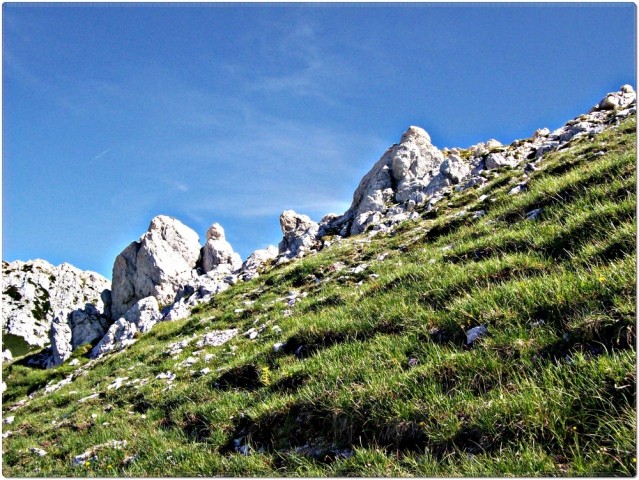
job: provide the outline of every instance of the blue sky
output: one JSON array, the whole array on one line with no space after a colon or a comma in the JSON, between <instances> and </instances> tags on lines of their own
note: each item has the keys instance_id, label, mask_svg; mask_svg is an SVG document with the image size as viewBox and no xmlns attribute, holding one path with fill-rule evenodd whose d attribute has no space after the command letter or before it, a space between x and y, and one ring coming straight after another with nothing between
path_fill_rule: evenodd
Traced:
<instances>
[{"instance_id":1,"label":"blue sky","mask_svg":"<svg viewBox=\"0 0 639 480\"><path fill-rule=\"evenodd\" d=\"M634 3L570 4L257 4L3 4L3 192L3 260L43 258L55 264L66 261L82 269L96 270L110 279L114 256L143 233L154 215L170 214L197 231L202 242L209 224L221 222L231 243L243 257L281 239L278 218L283 209L293 209L318 221L326 212L344 213L360 179L410 124L425 127L437 147L465 147L494 137L504 143L529 136L539 127L557 128L627 82L636 85L636 9Z\"/></svg>"}]
</instances>

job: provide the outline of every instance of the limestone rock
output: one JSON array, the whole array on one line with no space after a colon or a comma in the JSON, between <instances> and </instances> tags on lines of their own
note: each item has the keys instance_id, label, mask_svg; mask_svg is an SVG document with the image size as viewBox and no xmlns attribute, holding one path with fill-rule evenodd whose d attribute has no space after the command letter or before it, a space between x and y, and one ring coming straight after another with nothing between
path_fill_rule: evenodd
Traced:
<instances>
[{"instance_id":1,"label":"limestone rock","mask_svg":"<svg viewBox=\"0 0 639 480\"><path fill-rule=\"evenodd\" d=\"M429 136L422 128L411 126L403 135L399 145L395 150L391 163L392 167L393 178L397 186L395 190L395 200L400 203L408 201L415 190L427 187L433 177L437 174L444 159L442 153L435 147L431 143Z\"/></svg>"},{"instance_id":2,"label":"limestone rock","mask_svg":"<svg viewBox=\"0 0 639 480\"><path fill-rule=\"evenodd\" d=\"M162 321L169 321L178 320L190 317L190 309L187 305L184 299L183 299L168 307L163 313Z\"/></svg>"},{"instance_id":3,"label":"limestone rock","mask_svg":"<svg viewBox=\"0 0 639 480\"><path fill-rule=\"evenodd\" d=\"M59 365L65 361L71 356L72 352L71 342L72 338L72 333L71 328L66 321L66 313L62 312L60 315L55 317L51 325L50 334L51 348L52 352L50 361L48 367Z\"/></svg>"},{"instance_id":4,"label":"limestone rock","mask_svg":"<svg viewBox=\"0 0 639 480\"><path fill-rule=\"evenodd\" d=\"M471 168L469 163L465 162L462 158L454 154L447 157L441 165L440 172L454 184L458 184L470 174Z\"/></svg>"},{"instance_id":5,"label":"limestone rock","mask_svg":"<svg viewBox=\"0 0 639 480\"><path fill-rule=\"evenodd\" d=\"M156 322L162 318L156 298L152 297L147 297L138 301L124 314L124 319L135 326L137 331L144 333L150 330Z\"/></svg>"},{"instance_id":6,"label":"limestone rock","mask_svg":"<svg viewBox=\"0 0 639 480\"><path fill-rule=\"evenodd\" d=\"M242 279L247 280L257 277L265 263L276 258L278 254L278 248L271 245L264 249L258 249L248 256L242 265L241 270Z\"/></svg>"},{"instance_id":7,"label":"limestone rock","mask_svg":"<svg viewBox=\"0 0 639 480\"><path fill-rule=\"evenodd\" d=\"M201 252L202 268L204 272L208 272L214 269L220 265L229 265L232 271L238 270L242 264L241 257L235 252L230 244L225 238L225 234L221 225L214 223L208 230L206 235L207 241Z\"/></svg>"},{"instance_id":8,"label":"limestone rock","mask_svg":"<svg viewBox=\"0 0 639 480\"><path fill-rule=\"evenodd\" d=\"M107 353L119 350L135 342L134 337L137 331L135 324L129 322L123 318L122 317L110 326L108 331L96 346L91 350L91 358L96 358L106 353Z\"/></svg>"},{"instance_id":9,"label":"limestone rock","mask_svg":"<svg viewBox=\"0 0 639 480\"><path fill-rule=\"evenodd\" d=\"M111 314L112 318L120 318L138 300L151 296L155 297L160 304L169 304L173 302L175 295L181 284L188 283L192 276L191 272L195 267L200 255L199 236L192 230L174 218L161 215L152 220L147 231L137 242L133 242L120 253L116 259L113 268L112 301Z\"/></svg>"},{"instance_id":10,"label":"limestone rock","mask_svg":"<svg viewBox=\"0 0 639 480\"><path fill-rule=\"evenodd\" d=\"M279 245L279 253L286 257L291 258L298 256L303 252L311 248L315 243L319 228L318 224L310 219L307 215L299 214L292 210L286 210L280 216L280 224L282 232L284 236Z\"/></svg>"},{"instance_id":11,"label":"limestone rock","mask_svg":"<svg viewBox=\"0 0 639 480\"><path fill-rule=\"evenodd\" d=\"M597 110L613 110L624 109L630 106L634 102L636 102L636 94L632 86L628 85L625 85L621 87L620 91L607 94L599 103L595 108Z\"/></svg>"},{"instance_id":12,"label":"limestone rock","mask_svg":"<svg viewBox=\"0 0 639 480\"><path fill-rule=\"evenodd\" d=\"M491 153L486 157L485 162L486 169L490 170L508 166L512 167L517 164L514 158L505 156L501 153Z\"/></svg>"},{"instance_id":13,"label":"limestone rock","mask_svg":"<svg viewBox=\"0 0 639 480\"><path fill-rule=\"evenodd\" d=\"M49 330L55 314L61 311L71 312L77 310L82 310L90 306L102 314L110 308L109 290L111 285L108 280L95 272L83 271L65 263L56 267L45 261L40 259L29 261L3 262L2 291L2 332L22 337L30 345L42 347L49 343Z\"/></svg>"},{"instance_id":14,"label":"limestone rock","mask_svg":"<svg viewBox=\"0 0 639 480\"><path fill-rule=\"evenodd\" d=\"M2 363L7 363L12 361L13 359L13 357L11 351L7 349L5 349L2 353Z\"/></svg>"},{"instance_id":15,"label":"limestone rock","mask_svg":"<svg viewBox=\"0 0 639 480\"><path fill-rule=\"evenodd\" d=\"M358 234L362 232L370 225L381 221L385 216L392 203L402 204L405 210L410 201L412 205L424 203L437 191L450 185L450 181L440 170L444 157L441 151L431 144L430 136L422 128L411 126L401 137L400 143L389 148L373 167L362 179L354 194L351 206L344 215L322 226L321 235L338 232L343 236Z\"/></svg>"},{"instance_id":16,"label":"limestone rock","mask_svg":"<svg viewBox=\"0 0 639 480\"><path fill-rule=\"evenodd\" d=\"M82 310L75 310L68 315L67 320L70 326L72 333L71 345L73 350L82 345L93 343L94 341L102 338L108 329L109 325L105 316L99 312L96 307L90 305Z\"/></svg>"}]
</instances>

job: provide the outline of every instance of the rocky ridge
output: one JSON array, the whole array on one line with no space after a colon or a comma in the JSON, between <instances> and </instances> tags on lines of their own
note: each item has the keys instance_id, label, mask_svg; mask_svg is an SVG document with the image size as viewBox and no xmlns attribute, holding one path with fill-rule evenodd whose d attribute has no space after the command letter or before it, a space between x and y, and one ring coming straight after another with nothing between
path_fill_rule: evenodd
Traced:
<instances>
[{"instance_id":1,"label":"rocky ridge","mask_svg":"<svg viewBox=\"0 0 639 480\"><path fill-rule=\"evenodd\" d=\"M2 297L2 325L3 333L21 337L28 345L41 347L49 343L49 336L53 322L58 319L57 323L68 327L61 327L73 345L89 342L104 333L111 301L110 292L111 283L105 278L94 272L80 270L66 263L56 266L39 259L26 262L19 261L3 262Z\"/></svg>"},{"instance_id":2,"label":"rocky ridge","mask_svg":"<svg viewBox=\"0 0 639 480\"><path fill-rule=\"evenodd\" d=\"M579 116L552 132L547 129L537 130L529 139L517 140L505 146L493 139L467 148L439 149L432 144L429 134L419 127L411 126L402 136L399 143L390 147L362 179L354 194L351 206L343 215L328 214L318 223L289 209L281 214L280 221L283 237L278 248L272 247L254 252L243 263L226 240L223 228L217 223L208 228L206 244L201 248L196 232L175 219L161 215L152 220L147 232L126 248L115 260L110 306L108 299L98 306L85 305L84 309L52 316L48 323L36 323L40 340L49 334L52 346L48 366L56 365L68 358L80 342L96 344L91 353L94 358L130 345L138 334L150 330L156 322L184 318L190 315L190 308L237 283L255 278L266 264L286 262L320 250L340 238L367 232L371 235L390 231L402 221L420 217L418 212L430 211L451 190L462 191L469 188L482 188L493 171L504 168L521 169L522 181L509 192L514 195L526 189L527 175L536 170L536 165L547 152L568 148L573 139L596 134L636 112L636 94L631 86L625 84L620 91L608 94L586 114ZM12 332L24 332L30 324L27 317L8 322L3 305L3 325L14 325ZM3 292L14 292L3 279ZM71 282L65 292L75 291ZM19 309L14 298L14 311ZM31 301L36 312L36 301Z\"/></svg>"}]
</instances>

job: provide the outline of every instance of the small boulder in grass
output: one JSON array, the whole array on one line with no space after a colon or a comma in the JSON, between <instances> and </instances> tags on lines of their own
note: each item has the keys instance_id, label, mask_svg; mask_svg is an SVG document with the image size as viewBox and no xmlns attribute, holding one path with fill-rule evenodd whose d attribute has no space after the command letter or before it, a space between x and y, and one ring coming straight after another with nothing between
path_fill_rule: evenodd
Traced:
<instances>
[{"instance_id":1,"label":"small boulder in grass","mask_svg":"<svg viewBox=\"0 0 639 480\"><path fill-rule=\"evenodd\" d=\"M539 217L542 212L542 208L538 208L526 213L526 220L531 220L531 221L535 220Z\"/></svg>"},{"instance_id":2,"label":"small boulder in grass","mask_svg":"<svg viewBox=\"0 0 639 480\"><path fill-rule=\"evenodd\" d=\"M467 340L466 344L470 346L474 344L479 339L488 335L488 331L486 327L482 325L478 326L470 329L466 332Z\"/></svg>"},{"instance_id":3,"label":"small boulder in grass","mask_svg":"<svg viewBox=\"0 0 639 480\"><path fill-rule=\"evenodd\" d=\"M30 452L35 454L41 457L43 457L47 455L47 453L45 450L33 447L32 446L29 450Z\"/></svg>"}]
</instances>

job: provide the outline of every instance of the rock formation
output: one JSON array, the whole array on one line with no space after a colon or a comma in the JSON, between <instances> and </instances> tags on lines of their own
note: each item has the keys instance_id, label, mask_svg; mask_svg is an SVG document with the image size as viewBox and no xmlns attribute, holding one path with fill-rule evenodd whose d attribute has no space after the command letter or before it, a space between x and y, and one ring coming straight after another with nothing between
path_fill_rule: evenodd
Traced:
<instances>
[{"instance_id":1,"label":"rock formation","mask_svg":"<svg viewBox=\"0 0 639 480\"><path fill-rule=\"evenodd\" d=\"M242 265L241 270L241 278L246 281L259 276L260 271L267 262L276 258L279 252L277 247L271 245L265 249L258 249L248 256Z\"/></svg>"},{"instance_id":2,"label":"rock formation","mask_svg":"<svg viewBox=\"0 0 639 480\"><path fill-rule=\"evenodd\" d=\"M241 267L242 261L240 256L233 249L229 242L225 238L224 228L217 223L213 223L209 228L206 234L206 243L202 249L201 256L201 263L203 272L208 272L216 268L221 265L228 265L231 271L236 271Z\"/></svg>"},{"instance_id":3,"label":"rock formation","mask_svg":"<svg viewBox=\"0 0 639 480\"><path fill-rule=\"evenodd\" d=\"M343 237L361 233L370 227L375 231L386 230L401 221L415 216L413 210L418 206L424 206L428 211L451 187L460 190L485 184L487 180L481 173L485 170L516 167L527 162L534 162L525 166L529 171L534 170L534 163L549 151L565 148L573 138L600 133L608 123L618 121L636 110L636 93L630 85L623 85L620 91L608 94L587 114L579 116L553 132L546 129L537 130L530 139L518 140L507 146L493 139L464 149L439 150L431 144L430 136L421 128L412 126L402 135L400 143L390 147L368 173L364 176L354 194L351 206L343 215L322 221L317 237L339 234Z\"/></svg>"},{"instance_id":4,"label":"rock formation","mask_svg":"<svg viewBox=\"0 0 639 480\"><path fill-rule=\"evenodd\" d=\"M94 272L80 270L66 263L56 267L45 261L40 259L26 262L18 261L8 263L3 261L2 298L2 332L22 337L29 345L42 347L49 342L49 332L55 315L62 311L66 313L62 321L67 322L66 315L73 313L79 315L83 312L89 312L104 321L104 313L110 309L110 281Z\"/></svg>"},{"instance_id":5,"label":"rock formation","mask_svg":"<svg viewBox=\"0 0 639 480\"><path fill-rule=\"evenodd\" d=\"M152 220L146 233L137 241L132 243L117 256L113 267L111 316L115 319L122 317L136 301L150 296L155 297L160 304L171 304L180 286L189 282L193 277L192 271L196 266L200 253L199 237L195 232L177 220L160 214Z\"/></svg>"},{"instance_id":6,"label":"rock formation","mask_svg":"<svg viewBox=\"0 0 639 480\"><path fill-rule=\"evenodd\" d=\"M314 245L319 228L318 224L305 215L298 214L292 210L286 210L280 216L280 224L282 232L284 236L279 245L279 253L288 258L298 257L302 255Z\"/></svg>"}]
</instances>

